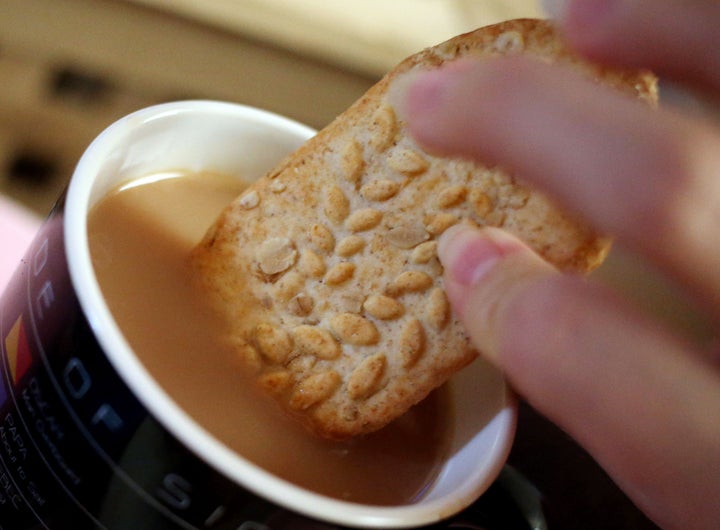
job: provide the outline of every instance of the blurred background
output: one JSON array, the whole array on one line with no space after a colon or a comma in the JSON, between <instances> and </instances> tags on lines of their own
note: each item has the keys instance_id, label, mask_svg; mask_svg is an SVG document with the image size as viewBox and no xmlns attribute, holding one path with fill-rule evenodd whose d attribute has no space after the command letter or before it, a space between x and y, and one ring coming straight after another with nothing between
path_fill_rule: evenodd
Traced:
<instances>
[{"instance_id":1,"label":"blurred background","mask_svg":"<svg viewBox=\"0 0 720 530\"><path fill-rule=\"evenodd\" d=\"M0 192L44 216L65 184L86 144L106 126L128 112L154 103L187 98L210 98L244 103L279 112L317 128L323 126L355 100L395 63L420 49L479 26L509 18L540 15L534 0L189 0L1 0L0 5Z\"/></svg>"}]
</instances>

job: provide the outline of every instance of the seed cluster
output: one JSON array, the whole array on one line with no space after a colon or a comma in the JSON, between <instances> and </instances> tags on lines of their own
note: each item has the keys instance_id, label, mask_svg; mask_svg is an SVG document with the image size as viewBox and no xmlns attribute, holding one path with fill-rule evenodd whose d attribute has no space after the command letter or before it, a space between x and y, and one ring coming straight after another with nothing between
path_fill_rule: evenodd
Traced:
<instances>
[{"instance_id":1,"label":"seed cluster","mask_svg":"<svg viewBox=\"0 0 720 530\"><path fill-rule=\"evenodd\" d=\"M443 158L426 153L413 142L389 100L389 81L384 81L277 168L255 184L230 207L207 238L205 249L231 324L236 353L255 374L260 385L323 436L341 438L375 430L398 416L476 356L451 310L437 254L438 237L457 223L507 228L530 242L536 237L538 252L560 247L559 257L568 256L589 237L540 195L530 193L503 170L458 159ZM522 20L482 44L489 53L517 53L525 44ZM436 64L470 51L462 37L423 53L416 65ZM548 40L548 54L559 53L557 46ZM548 224L565 233L547 232ZM547 29L537 38L547 40Z\"/></svg>"},{"instance_id":2,"label":"seed cluster","mask_svg":"<svg viewBox=\"0 0 720 530\"><path fill-rule=\"evenodd\" d=\"M437 237L458 221L488 225L496 208L504 207L503 190L518 194L518 188L507 176L498 171L483 169L479 180L477 167L467 162L449 163L422 152L403 133L404 129L390 105L382 102L364 125L371 135L364 141L354 136L338 139L325 151L322 163L321 191L316 211L302 215L308 229L299 236L267 238L259 247L255 266L261 271L276 319L256 323L241 350L254 359L260 358L259 381L270 393L283 396L291 410L307 411L343 391L351 401L364 402L381 391L398 371L410 371L430 352L429 343L437 339L451 320L450 305L442 285L441 270L437 257ZM265 187L255 187L239 200L239 206L246 210L266 207L298 185L293 168L272 174L272 183Z\"/></svg>"}]
</instances>

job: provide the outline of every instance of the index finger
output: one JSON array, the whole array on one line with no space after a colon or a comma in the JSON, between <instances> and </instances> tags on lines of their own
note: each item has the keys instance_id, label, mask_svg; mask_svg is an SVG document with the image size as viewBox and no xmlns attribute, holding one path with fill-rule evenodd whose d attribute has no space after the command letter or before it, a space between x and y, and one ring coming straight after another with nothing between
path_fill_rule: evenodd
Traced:
<instances>
[{"instance_id":1,"label":"index finger","mask_svg":"<svg viewBox=\"0 0 720 530\"><path fill-rule=\"evenodd\" d=\"M618 237L677 275L701 297L716 304L720 298L720 247L713 236L720 222L720 140L711 126L664 110L655 110L586 79L576 72L520 57L479 62L467 67L434 71L420 78L407 89L405 114L411 131L425 147L501 165L554 195L558 200L590 220L601 231Z\"/></svg>"}]
</instances>

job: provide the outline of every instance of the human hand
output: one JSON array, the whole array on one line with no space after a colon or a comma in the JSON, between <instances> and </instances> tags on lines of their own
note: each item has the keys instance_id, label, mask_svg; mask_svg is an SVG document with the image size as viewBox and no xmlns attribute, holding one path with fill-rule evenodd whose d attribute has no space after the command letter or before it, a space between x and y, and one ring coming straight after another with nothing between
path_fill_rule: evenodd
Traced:
<instances>
[{"instance_id":1,"label":"human hand","mask_svg":"<svg viewBox=\"0 0 720 530\"><path fill-rule=\"evenodd\" d=\"M441 237L439 253L446 270L446 286L454 308L479 350L502 368L518 392L583 445L648 516L666 528L717 528L720 517L720 355L664 327L605 286L556 272L513 237L496 229L454 228ZM720 223L720 128L708 119L669 108L651 110L569 71L516 56L430 72L416 79L405 93L404 114L417 141L437 152L473 157L498 164L554 195L559 202L585 216L600 232L613 234L620 246L632 249L672 277L716 324L720 319L720 240L714 235ZM551 3L564 35L576 50L595 60L628 67L648 67L674 82L720 96L720 3L716 0L557 0Z\"/></svg>"}]
</instances>

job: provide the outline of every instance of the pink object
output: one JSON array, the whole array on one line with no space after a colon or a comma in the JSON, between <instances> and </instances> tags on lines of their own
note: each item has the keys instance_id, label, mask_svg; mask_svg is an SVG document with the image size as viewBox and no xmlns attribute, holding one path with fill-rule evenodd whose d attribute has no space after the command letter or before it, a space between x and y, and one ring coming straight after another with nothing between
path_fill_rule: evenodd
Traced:
<instances>
[{"instance_id":1,"label":"pink object","mask_svg":"<svg viewBox=\"0 0 720 530\"><path fill-rule=\"evenodd\" d=\"M0 196L0 294L4 290L7 283L12 275L41 224L41 219L36 216L23 207L5 197Z\"/></svg>"}]
</instances>

